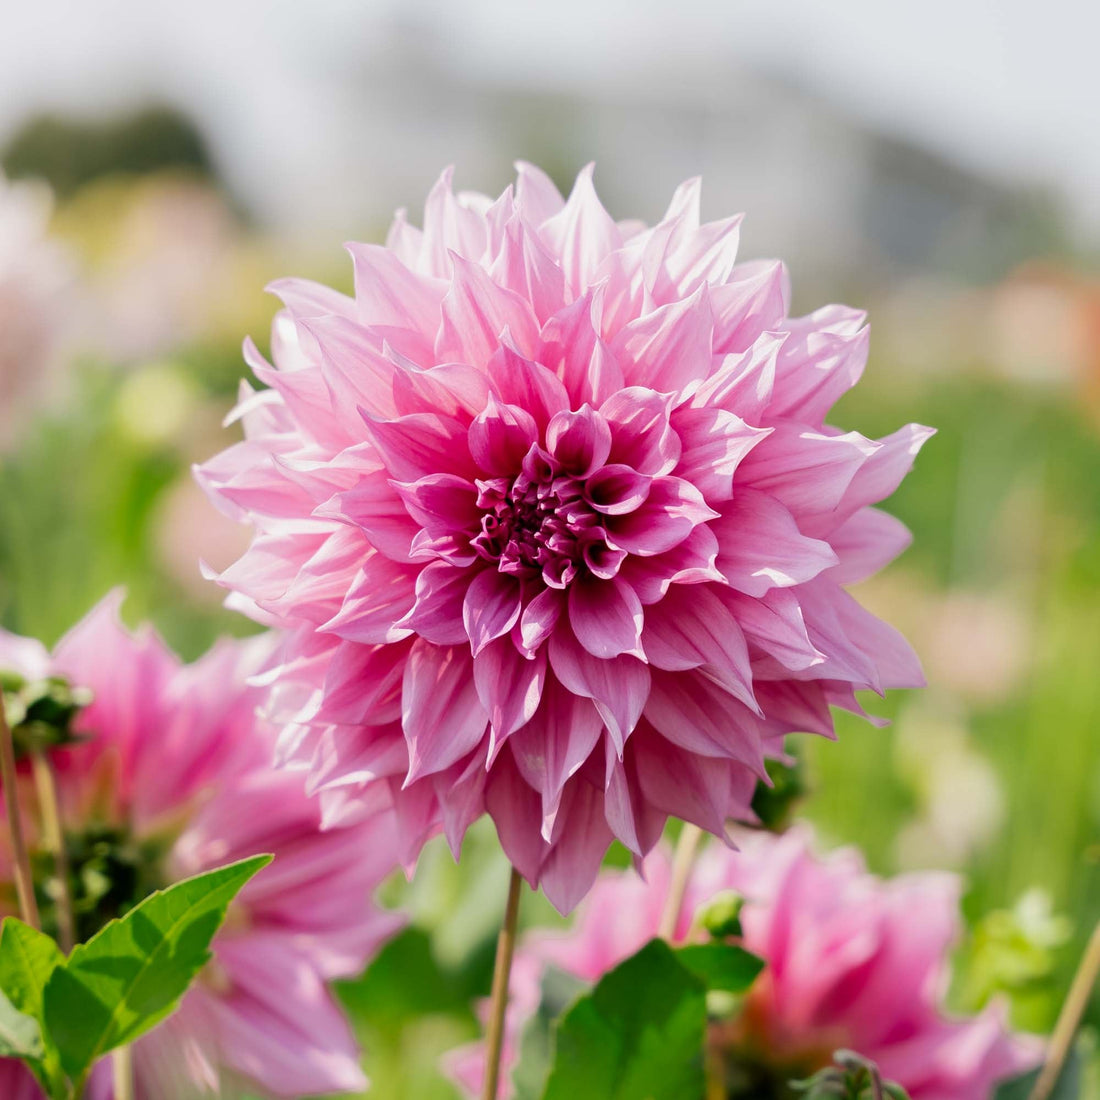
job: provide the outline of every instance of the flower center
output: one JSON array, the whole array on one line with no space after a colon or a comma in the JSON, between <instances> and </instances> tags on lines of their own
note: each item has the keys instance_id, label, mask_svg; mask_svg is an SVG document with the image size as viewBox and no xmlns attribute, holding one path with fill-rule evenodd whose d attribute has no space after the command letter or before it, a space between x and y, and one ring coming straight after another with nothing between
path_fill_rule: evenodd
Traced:
<instances>
[{"instance_id":1,"label":"flower center","mask_svg":"<svg viewBox=\"0 0 1100 1100\"><path fill-rule=\"evenodd\" d=\"M123 915L150 894L168 884L162 867L171 842L168 838L138 840L123 826L91 825L81 830L66 831L65 839L77 942L84 942L111 920ZM52 855L41 849L32 853L32 870L44 930L55 936L58 932L58 887Z\"/></svg>"},{"instance_id":2,"label":"flower center","mask_svg":"<svg viewBox=\"0 0 1100 1100\"><path fill-rule=\"evenodd\" d=\"M523 471L513 479L503 477L477 481L478 505L482 512L480 531L471 543L481 557L496 564L499 570L529 581L540 576L546 585L561 589L567 587L579 573L589 573L605 579L615 575L626 553L609 544L600 507L599 486L595 478L579 478L561 472L551 457L534 449L523 462Z\"/></svg>"}]
</instances>

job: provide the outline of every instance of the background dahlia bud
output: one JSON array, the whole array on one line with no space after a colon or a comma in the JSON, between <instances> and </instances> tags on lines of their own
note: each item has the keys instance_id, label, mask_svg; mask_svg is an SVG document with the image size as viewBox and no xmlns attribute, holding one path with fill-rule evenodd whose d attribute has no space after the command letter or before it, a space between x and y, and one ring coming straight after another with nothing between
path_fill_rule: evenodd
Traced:
<instances>
[{"instance_id":1,"label":"background dahlia bud","mask_svg":"<svg viewBox=\"0 0 1100 1100\"><path fill-rule=\"evenodd\" d=\"M681 185L656 227L616 222L601 205L586 167L566 201L539 169L520 163L516 184L497 198L453 193L449 170L430 193L421 230L398 215L385 246L353 244L354 298L296 279L272 285L285 304L273 327L271 365L248 343L245 356L265 390L244 389L238 411L247 438L197 470L216 503L256 528L251 550L219 577L237 605L290 631L269 710L285 727L282 758L308 768L329 822L349 821L379 802L395 805L412 851L440 826L455 850L473 819L490 813L510 861L565 911L586 893L612 838L643 857L673 814L721 836L729 818L750 818L753 788L788 732L833 733L830 705L859 709L853 692L922 684L918 662L901 636L861 608L842 586L871 574L908 545L905 527L872 506L894 491L930 430L911 424L879 442L824 424L833 402L860 378L869 337L861 313L836 305L790 319L786 273L779 263L735 263L740 217L701 223L698 180Z\"/></svg>"}]
</instances>

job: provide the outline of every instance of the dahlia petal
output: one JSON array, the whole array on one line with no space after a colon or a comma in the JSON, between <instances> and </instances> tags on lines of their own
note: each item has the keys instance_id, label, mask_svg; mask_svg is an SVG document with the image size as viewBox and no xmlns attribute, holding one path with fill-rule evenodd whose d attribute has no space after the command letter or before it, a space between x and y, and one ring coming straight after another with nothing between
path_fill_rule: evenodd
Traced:
<instances>
[{"instance_id":1,"label":"dahlia petal","mask_svg":"<svg viewBox=\"0 0 1100 1100\"><path fill-rule=\"evenodd\" d=\"M923 444L934 434L934 429L917 424L909 424L879 441L875 449L855 473L840 502L842 510L849 512L867 505L877 503L893 493L910 469Z\"/></svg>"},{"instance_id":2,"label":"dahlia petal","mask_svg":"<svg viewBox=\"0 0 1100 1100\"><path fill-rule=\"evenodd\" d=\"M541 816L539 802L532 789L523 779L511 755L512 744L520 734L516 733L505 748L488 774L485 789L485 805L496 826L499 841L510 863L530 883L539 882L544 847L541 831Z\"/></svg>"},{"instance_id":3,"label":"dahlia petal","mask_svg":"<svg viewBox=\"0 0 1100 1100\"><path fill-rule=\"evenodd\" d=\"M704 667L708 675L748 707L755 708L748 649L744 635L736 618L716 592L714 584L687 589L675 585L663 600L650 607L646 613L642 643L650 664L657 668L672 671Z\"/></svg>"},{"instance_id":4,"label":"dahlia petal","mask_svg":"<svg viewBox=\"0 0 1100 1100\"><path fill-rule=\"evenodd\" d=\"M506 739L532 718L539 705L545 680L547 659L544 651L540 651L529 659L522 656L508 638L501 638L488 644L474 660L474 679L480 699L489 716L492 742L489 752L489 765Z\"/></svg>"},{"instance_id":5,"label":"dahlia petal","mask_svg":"<svg viewBox=\"0 0 1100 1100\"><path fill-rule=\"evenodd\" d=\"M486 365L500 344L502 332L509 330L518 350L529 355L536 349L539 327L530 304L517 294L497 285L482 268L457 256L453 256L454 270L451 287L442 302L442 321L435 350L439 359L460 361L479 367Z\"/></svg>"},{"instance_id":6,"label":"dahlia petal","mask_svg":"<svg viewBox=\"0 0 1100 1100\"><path fill-rule=\"evenodd\" d=\"M591 756L599 741L605 724L591 700L578 696L564 687L554 676L546 676L541 704L528 723L513 733L508 743L512 756L524 780L541 794L543 815L541 835L549 842L565 784Z\"/></svg>"},{"instance_id":7,"label":"dahlia petal","mask_svg":"<svg viewBox=\"0 0 1100 1100\"><path fill-rule=\"evenodd\" d=\"M718 541L709 526L695 527L685 539L667 552L651 557L628 556L620 568L621 575L635 590L644 606L653 604L664 598L672 584L700 584L713 581L725 585L726 579L716 566L719 549Z\"/></svg>"},{"instance_id":8,"label":"dahlia petal","mask_svg":"<svg viewBox=\"0 0 1100 1100\"><path fill-rule=\"evenodd\" d=\"M875 508L862 508L829 535L829 541L840 562L828 572L829 578L841 584L857 583L875 573L899 556L912 542L911 532L900 520Z\"/></svg>"},{"instance_id":9,"label":"dahlia petal","mask_svg":"<svg viewBox=\"0 0 1100 1100\"><path fill-rule=\"evenodd\" d=\"M565 592L557 589L547 588L530 600L524 609L520 621L521 638L523 646L528 652L534 652L546 641L553 631L565 606L566 598Z\"/></svg>"},{"instance_id":10,"label":"dahlia petal","mask_svg":"<svg viewBox=\"0 0 1100 1100\"><path fill-rule=\"evenodd\" d=\"M410 414L386 421L363 417L365 429L391 477L401 481L412 482L445 469L454 474L472 478L478 473L470 455L466 439L467 429L461 422L450 417L431 414Z\"/></svg>"},{"instance_id":11,"label":"dahlia petal","mask_svg":"<svg viewBox=\"0 0 1100 1100\"><path fill-rule=\"evenodd\" d=\"M683 235L684 239L677 242L678 246L665 257L665 270L679 297L687 297L703 286L723 285L729 278L734 269L740 241L740 227L744 216L738 215L699 226L697 212L692 219L697 228Z\"/></svg>"},{"instance_id":12,"label":"dahlia petal","mask_svg":"<svg viewBox=\"0 0 1100 1100\"><path fill-rule=\"evenodd\" d=\"M739 464L749 452L771 433L771 429L750 427L738 416L723 409L682 407L673 413L672 423L683 444L683 450L675 473L697 487L708 501L726 501L733 495L733 478Z\"/></svg>"},{"instance_id":13,"label":"dahlia petal","mask_svg":"<svg viewBox=\"0 0 1100 1100\"><path fill-rule=\"evenodd\" d=\"M623 464L609 464L594 472L585 482L585 498L596 511L611 515L625 514L637 509L647 497L652 479Z\"/></svg>"},{"instance_id":14,"label":"dahlia petal","mask_svg":"<svg viewBox=\"0 0 1100 1100\"><path fill-rule=\"evenodd\" d=\"M681 441L672 427L670 417L672 396L656 393L641 386L632 386L616 392L601 405L600 412L608 422L612 435L612 446L609 457L612 463L629 465L642 474L657 476L670 473L681 456Z\"/></svg>"},{"instance_id":15,"label":"dahlia petal","mask_svg":"<svg viewBox=\"0 0 1100 1100\"><path fill-rule=\"evenodd\" d=\"M540 363L525 358L505 341L494 355L489 367L496 392L502 402L524 409L533 417L540 432L544 430L548 422L555 414L569 409L569 397L560 379Z\"/></svg>"},{"instance_id":16,"label":"dahlia petal","mask_svg":"<svg viewBox=\"0 0 1100 1100\"><path fill-rule=\"evenodd\" d=\"M377 245L350 242L345 245L353 260L356 311L362 324L404 327L434 333L440 324L442 300L447 290L446 282L413 272L390 248Z\"/></svg>"},{"instance_id":17,"label":"dahlia petal","mask_svg":"<svg viewBox=\"0 0 1100 1100\"><path fill-rule=\"evenodd\" d=\"M410 765L405 782L406 788L420 777L438 772L454 764L474 749L483 737L488 723L488 716L480 701L474 681L472 659L464 646L440 647L417 638L411 649L405 669L402 696L402 724L409 747Z\"/></svg>"},{"instance_id":18,"label":"dahlia petal","mask_svg":"<svg viewBox=\"0 0 1100 1100\"><path fill-rule=\"evenodd\" d=\"M639 658L643 657L640 641L643 624L642 604L629 584L617 577L606 580L587 580L579 577L569 588L568 607L570 624L577 639L586 650L595 657L608 659L629 653Z\"/></svg>"},{"instance_id":19,"label":"dahlia petal","mask_svg":"<svg viewBox=\"0 0 1100 1100\"><path fill-rule=\"evenodd\" d=\"M625 325L611 343L611 349L620 361L632 368L631 375L640 384L658 392L680 394L709 375L712 367L712 337L714 321L706 288L700 288L691 298L671 303Z\"/></svg>"},{"instance_id":20,"label":"dahlia petal","mask_svg":"<svg viewBox=\"0 0 1100 1100\"><path fill-rule=\"evenodd\" d=\"M816 516L830 513L840 504L859 469L880 449L880 445L855 432L829 435L791 423L776 424L774 432L747 456L738 471L737 482L770 493L798 516Z\"/></svg>"},{"instance_id":21,"label":"dahlia petal","mask_svg":"<svg viewBox=\"0 0 1100 1100\"><path fill-rule=\"evenodd\" d=\"M761 779L766 779L758 720L750 709L701 671L691 670L672 673L654 668L650 694L645 706L645 717L668 741L698 755L734 760L749 768Z\"/></svg>"},{"instance_id":22,"label":"dahlia petal","mask_svg":"<svg viewBox=\"0 0 1100 1100\"><path fill-rule=\"evenodd\" d=\"M837 563L837 557L828 543L803 536L789 510L774 497L754 489L736 486L732 499L723 506L721 517L709 525L720 545L716 566L733 588L752 596L760 596L773 587L789 587L809 580Z\"/></svg>"},{"instance_id":23,"label":"dahlia petal","mask_svg":"<svg viewBox=\"0 0 1100 1100\"><path fill-rule=\"evenodd\" d=\"M731 588L718 591L718 596L734 616L749 642L791 671L800 671L823 661L823 656L810 641L796 592L789 589L774 588L758 597L747 596Z\"/></svg>"},{"instance_id":24,"label":"dahlia petal","mask_svg":"<svg viewBox=\"0 0 1100 1100\"><path fill-rule=\"evenodd\" d=\"M634 809L634 798L631 792L626 770L616 754L609 739L605 744L607 763L607 773L603 803L604 820L614 836L630 851L640 858L643 854Z\"/></svg>"},{"instance_id":25,"label":"dahlia petal","mask_svg":"<svg viewBox=\"0 0 1100 1100\"><path fill-rule=\"evenodd\" d=\"M778 355L776 399L772 408L772 416L795 418L806 423L820 425L838 399L859 381L866 363L869 345L869 328L863 327L852 331L848 317L834 329L827 309L805 318L789 321L785 327L789 334ZM857 325L863 321L863 314L856 313Z\"/></svg>"},{"instance_id":26,"label":"dahlia petal","mask_svg":"<svg viewBox=\"0 0 1100 1100\"><path fill-rule=\"evenodd\" d=\"M575 299L583 295L605 256L621 245L621 233L597 196L592 181L594 165L589 164L580 171L568 199L560 211L540 226L540 236L560 262L569 294Z\"/></svg>"},{"instance_id":27,"label":"dahlia petal","mask_svg":"<svg viewBox=\"0 0 1100 1100\"><path fill-rule=\"evenodd\" d=\"M421 249L422 267L426 266L429 273L445 278L451 271L453 254L468 260L479 260L484 253L487 242L487 226L484 218L457 200L452 189L453 167L447 167L433 187L425 203L424 224Z\"/></svg>"},{"instance_id":28,"label":"dahlia petal","mask_svg":"<svg viewBox=\"0 0 1100 1100\"><path fill-rule=\"evenodd\" d=\"M613 837L604 815L601 792L582 780L575 779L567 788L563 798L562 817L568 816L570 827L553 846L541 869L540 882L548 899L561 914L569 913L588 892L596 878L605 852Z\"/></svg>"},{"instance_id":29,"label":"dahlia petal","mask_svg":"<svg viewBox=\"0 0 1100 1100\"><path fill-rule=\"evenodd\" d=\"M410 516L433 537L464 533L476 534L481 514L477 506L477 489L473 483L456 475L439 473L427 475L410 484L391 480L391 485L403 502Z\"/></svg>"},{"instance_id":30,"label":"dahlia petal","mask_svg":"<svg viewBox=\"0 0 1100 1100\"><path fill-rule=\"evenodd\" d=\"M757 696L766 716L766 731L773 736L782 736L792 733L805 733L816 734L829 739L835 739L833 718L829 708L829 696L820 682L800 682L793 680L778 680L773 682L757 682L756 689Z\"/></svg>"},{"instance_id":31,"label":"dahlia petal","mask_svg":"<svg viewBox=\"0 0 1100 1100\"><path fill-rule=\"evenodd\" d=\"M436 561L428 563L417 575L415 589L415 603L408 613L395 625L409 630L437 645L459 645L468 640L463 614L463 606L471 575L468 570L445 561Z\"/></svg>"},{"instance_id":32,"label":"dahlia petal","mask_svg":"<svg viewBox=\"0 0 1100 1100\"><path fill-rule=\"evenodd\" d=\"M549 638L549 659L555 675L562 684L575 694L592 699L620 752L642 713L649 690L650 672L643 662L627 654L608 659L595 657L582 647L572 633L559 629Z\"/></svg>"},{"instance_id":33,"label":"dahlia petal","mask_svg":"<svg viewBox=\"0 0 1100 1100\"><path fill-rule=\"evenodd\" d=\"M444 363L425 369L410 369L404 365L394 373L392 385L394 407L398 416L414 413L439 413L465 424L483 409L490 393L489 380L486 374L477 368L463 363ZM384 352L388 355L396 355L387 344Z\"/></svg>"},{"instance_id":34,"label":"dahlia petal","mask_svg":"<svg viewBox=\"0 0 1100 1100\"><path fill-rule=\"evenodd\" d=\"M336 494L312 511L314 516L356 526L363 531L372 545L381 553L395 561L409 561L412 541L418 529L399 493L385 471L375 471L362 476L354 488Z\"/></svg>"},{"instance_id":35,"label":"dahlia petal","mask_svg":"<svg viewBox=\"0 0 1100 1100\"><path fill-rule=\"evenodd\" d=\"M692 408L718 407L736 413L750 423L760 423L769 412L775 388L778 354L788 335L768 332L763 332L744 353L726 355L720 367L703 382L692 398L690 404Z\"/></svg>"},{"instance_id":36,"label":"dahlia petal","mask_svg":"<svg viewBox=\"0 0 1100 1100\"><path fill-rule=\"evenodd\" d=\"M484 473L490 476L514 476L519 470L523 459L537 438L537 426L535 420L525 409L512 405L499 403L490 393L486 407L471 423L468 434L469 450Z\"/></svg>"},{"instance_id":37,"label":"dahlia petal","mask_svg":"<svg viewBox=\"0 0 1100 1100\"><path fill-rule=\"evenodd\" d=\"M788 275L783 264L778 261L756 261L738 265L734 268L729 282L712 288L710 298L715 320L713 347L715 355L746 351L763 332L781 328L786 315L790 296Z\"/></svg>"},{"instance_id":38,"label":"dahlia petal","mask_svg":"<svg viewBox=\"0 0 1100 1100\"><path fill-rule=\"evenodd\" d=\"M367 551L340 610L318 629L349 640L370 644L378 644L398 641L408 636L412 631L397 625L414 604L416 571L408 566L391 560L376 551Z\"/></svg>"},{"instance_id":39,"label":"dahlia petal","mask_svg":"<svg viewBox=\"0 0 1100 1100\"><path fill-rule=\"evenodd\" d=\"M564 206L564 199L545 171L532 164L521 160L515 163L517 178L515 204L527 223L536 227L548 220L561 211Z\"/></svg>"},{"instance_id":40,"label":"dahlia petal","mask_svg":"<svg viewBox=\"0 0 1100 1100\"><path fill-rule=\"evenodd\" d=\"M533 230L528 230L521 215L514 215L505 226L502 245L488 271L494 282L530 302L536 318L541 325L566 305L564 276L561 268Z\"/></svg>"},{"instance_id":41,"label":"dahlia petal","mask_svg":"<svg viewBox=\"0 0 1100 1100\"><path fill-rule=\"evenodd\" d=\"M666 552L685 540L697 525L718 517L718 513L707 505L701 493L693 485L677 477L661 477L653 480L646 500L638 509L626 515L608 517L605 523L610 544L640 556L651 556Z\"/></svg>"},{"instance_id":42,"label":"dahlia petal","mask_svg":"<svg viewBox=\"0 0 1100 1100\"><path fill-rule=\"evenodd\" d=\"M522 598L520 582L514 577L486 567L469 582L463 606L463 620L473 654L476 658L491 641L508 633L518 621L522 608Z\"/></svg>"},{"instance_id":43,"label":"dahlia petal","mask_svg":"<svg viewBox=\"0 0 1100 1100\"><path fill-rule=\"evenodd\" d=\"M684 751L669 751L668 742L643 718L627 750L644 797L665 813L695 824L719 837L725 833L725 821L747 807L748 799L739 805L732 804L729 797L730 780L725 771L713 758ZM756 777L747 769L743 769L754 788Z\"/></svg>"},{"instance_id":44,"label":"dahlia petal","mask_svg":"<svg viewBox=\"0 0 1100 1100\"><path fill-rule=\"evenodd\" d=\"M362 326L347 318L336 316L326 316L303 321L301 326L314 338L319 351L320 377L328 391L328 402L333 412L347 424L353 437L360 431L360 425L355 423L356 409L361 406L374 416L391 417L396 411L392 397L392 385L397 368L385 354L380 341L376 341Z\"/></svg>"},{"instance_id":45,"label":"dahlia petal","mask_svg":"<svg viewBox=\"0 0 1100 1100\"><path fill-rule=\"evenodd\" d=\"M610 429L605 419L587 403L575 412L563 411L553 417L546 430L546 447L567 472L578 478L587 477L604 464L610 452L611 442Z\"/></svg>"},{"instance_id":46,"label":"dahlia petal","mask_svg":"<svg viewBox=\"0 0 1100 1100\"><path fill-rule=\"evenodd\" d=\"M410 269L418 269L420 262L423 243L423 232L408 223L406 208L398 208L387 234L385 245Z\"/></svg>"},{"instance_id":47,"label":"dahlia petal","mask_svg":"<svg viewBox=\"0 0 1100 1100\"><path fill-rule=\"evenodd\" d=\"M333 315L355 317L357 305L353 299L327 286L308 279L290 277L278 279L267 284L264 290L277 296L289 312L297 319Z\"/></svg>"},{"instance_id":48,"label":"dahlia petal","mask_svg":"<svg viewBox=\"0 0 1100 1100\"><path fill-rule=\"evenodd\" d=\"M469 827L484 811L484 795L486 775L486 762L483 752L475 752L465 764L461 763L431 777L431 782L440 806L444 835L455 861L459 859L463 839Z\"/></svg>"}]
</instances>

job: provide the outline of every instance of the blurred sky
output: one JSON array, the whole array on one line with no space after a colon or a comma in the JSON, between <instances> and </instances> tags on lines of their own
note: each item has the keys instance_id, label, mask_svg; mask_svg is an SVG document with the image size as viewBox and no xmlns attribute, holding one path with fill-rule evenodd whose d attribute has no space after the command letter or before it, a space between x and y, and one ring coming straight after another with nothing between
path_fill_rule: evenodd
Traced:
<instances>
[{"instance_id":1,"label":"blurred sky","mask_svg":"<svg viewBox=\"0 0 1100 1100\"><path fill-rule=\"evenodd\" d=\"M441 5L413 0L190 0L185 4L149 3L145 0L98 0L93 4L42 0L0 0L5 9L0 40L0 140L37 108L95 111L130 105L144 94L166 97L191 111L209 135L222 168L267 219L287 223L304 201L318 207L353 190L355 123L364 102L350 93L358 66L368 65L398 26L406 41L422 32L439 63L477 81L614 94L697 95L708 73L753 66L792 82L876 127L913 138L974 169L1008 181L1045 184L1065 196L1075 224L1093 240L1100 234L1100 82L1095 50L1100 37L1100 5L1093 0L888 0L662 0L552 0L455 0Z\"/></svg>"}]
</instances>

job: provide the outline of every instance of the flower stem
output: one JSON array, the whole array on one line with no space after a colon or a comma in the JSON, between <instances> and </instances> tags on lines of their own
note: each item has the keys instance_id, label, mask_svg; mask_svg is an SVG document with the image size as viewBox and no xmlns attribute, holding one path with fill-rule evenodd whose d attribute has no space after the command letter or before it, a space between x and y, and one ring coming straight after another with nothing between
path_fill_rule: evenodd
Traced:
<instances>
[{"instance_id":1,"label":"flower stem","mask_svg":"<svg viewBox=\"0 0 1100 1100\"><path fill-rule=\"evenodd\" d=\"M69 873L69 866L60 811L55 774L49 756L41 748L33 748L30 753L34 779L36 787L44 841L53 859L56 896L58 943L64 953L69 954L75 942L75 923Z\"/></svg>"},{"instance_id":2,"label":"flower stem","mask_svg":"<svg viewBox=\"0 0 1100 1100\"><path fill-rule=\"evenodd\" d=\"M16 888L21 916L25 923L40 930L40 921L34 889L30 863L23 832L18 795L13 736L6 720L2 699L0 699L0 776L11 842Z\"/></svg>"},{"instance_id":3,"label":"flower stem","mask_svg":"<svg viewBox=\"0 0 1100 1100\"><path fill-rule=\"evenodd\" d=\"M487 1064L482 1100L497 1100L509 988L509 982L516 937L516 931L522 878L517 870L512 868L504 921L498 939L491 995L490 1014L487 1029Z\"/></svg>"},{"instance_id":4,"label":"flower stem","mask_svg":"<svg viewBox=\"0 0 1100 1100\"><path fill-rule=\"evenodd\" d=\"M685 822L679 837L674 857L669 891L659 927L659 935L664 939L671 942L675 936L695 856L702 834L700 827Z\"/></svg>"},{"instance_id":5,"label":"flower stem","mask_svg":"<svg viewBox=\"0 0 1100 1100\"><path fill-rule=\"evenodd\" d=\"M1100 974L1100 923L1098 923L1090 938L1053 1031L1045 1062L1028 1100L1047 1100L1057 1082L1072 1047L1073 1042L1092 991Z\"/></svg>"},{"instance_id":6,"label":"flower stem","mask_svg":"<svg viewBox=\"0 0 1100 1100\"><path fill-rule=\"evenodd\" d=\"M113 1091L113 1100L134 1100L134 1090L132 1049L128 1044L115 1049L112 1053Z\"/></svg>"}]
</instances>

